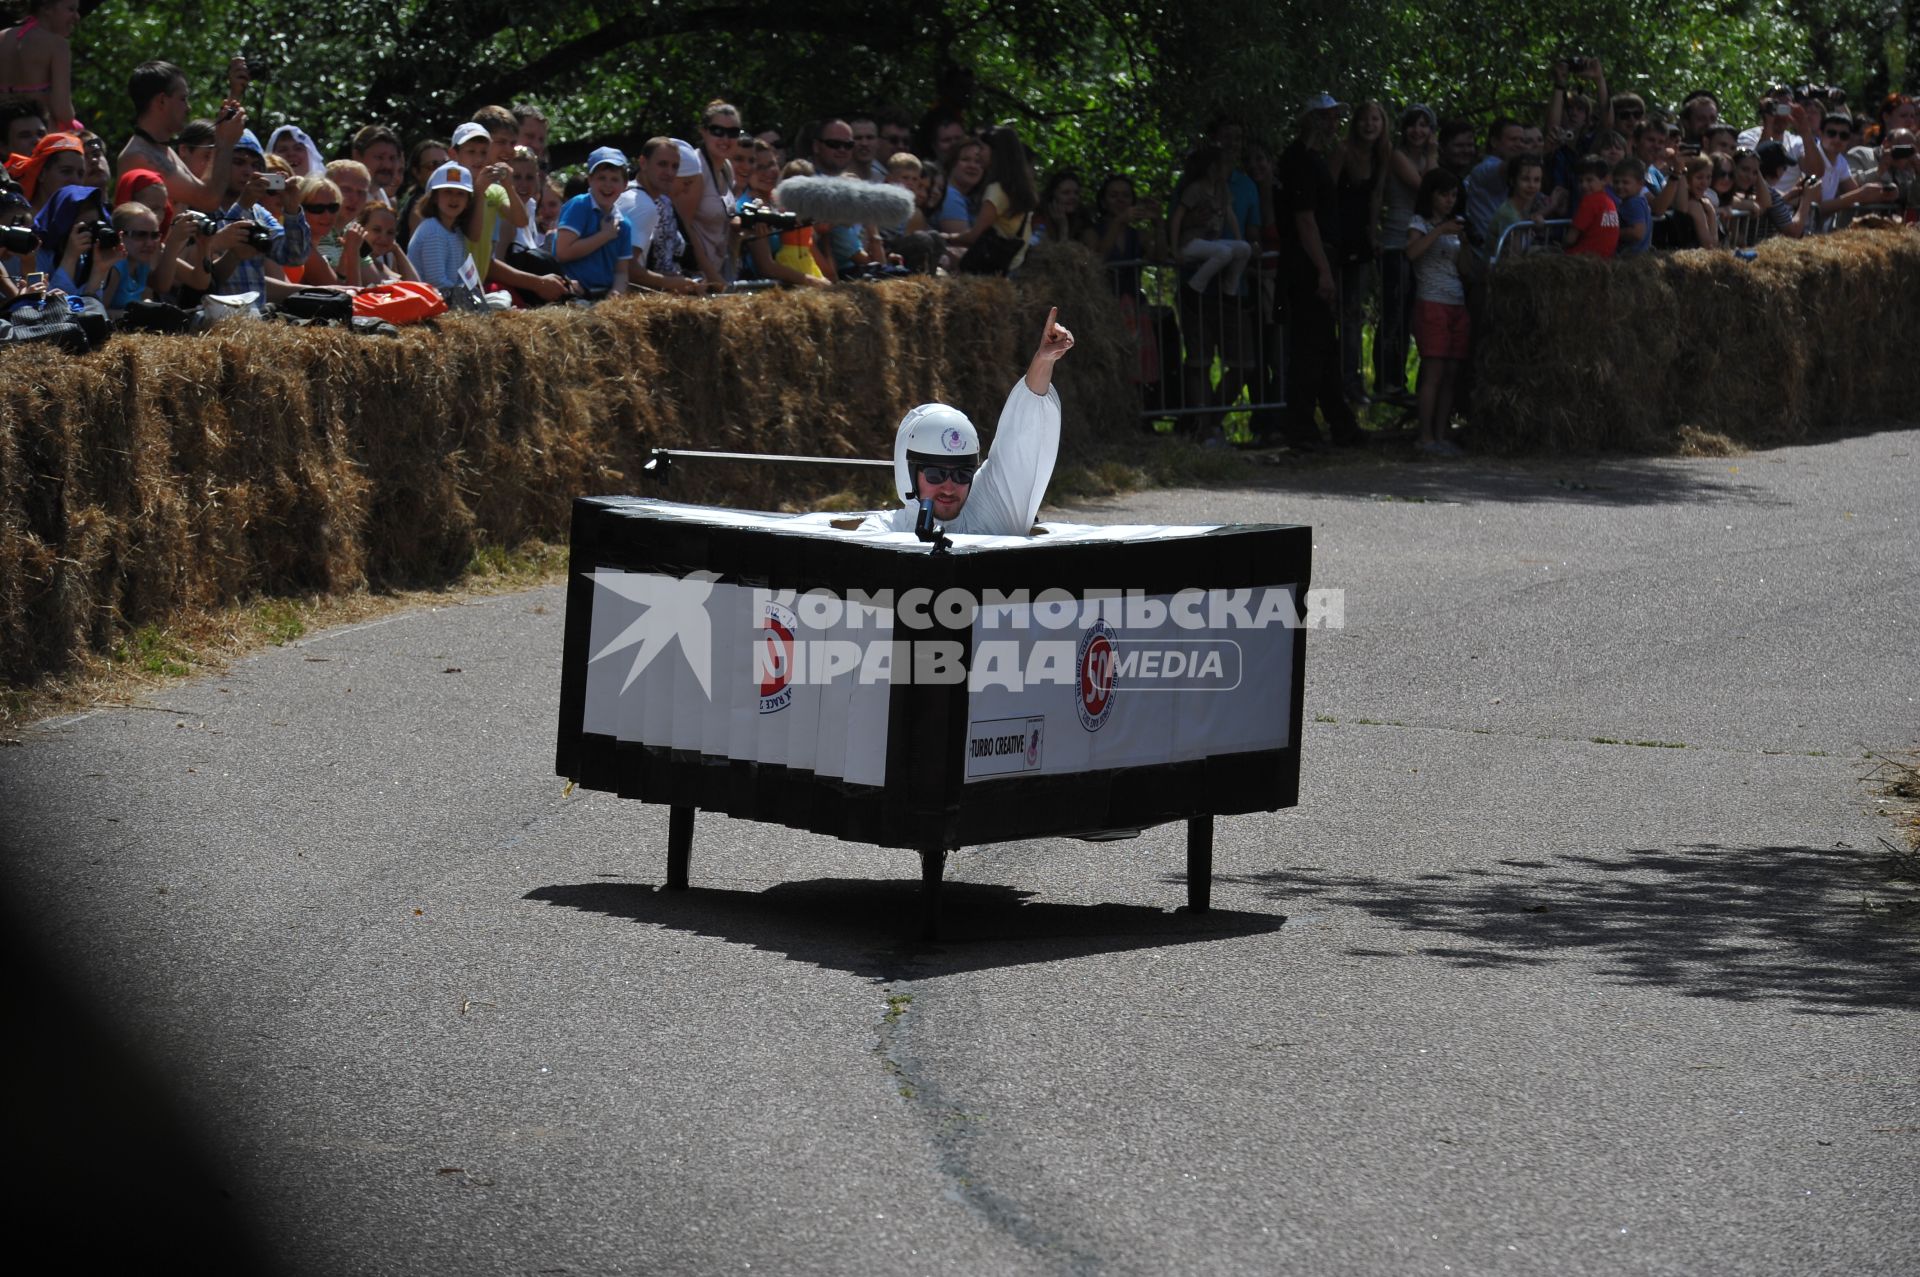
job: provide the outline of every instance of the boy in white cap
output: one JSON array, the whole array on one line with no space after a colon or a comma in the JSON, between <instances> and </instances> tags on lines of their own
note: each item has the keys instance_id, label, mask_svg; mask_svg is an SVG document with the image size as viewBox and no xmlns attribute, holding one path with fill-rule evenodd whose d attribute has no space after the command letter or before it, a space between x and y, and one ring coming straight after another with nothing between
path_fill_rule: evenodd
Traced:
<instances>
[{"instance_id":1,"label":"boy in white cap","mask_svg":"<svg viewBox=\"0 0 1920 1277\"><path fill-rule=\"evenodd\" d=\"M494 144L486 126L470 121L460 126L453 135L452 160L470 173L473 186L473 198L464 225L469 251L483 280L487 279L492 262L492 249L497 236L499 220L503 215L509 216L513 201L510 191L511 170L509 165L490 162Z\"/></svg>"},{"instance_id":2,"label":"boy in white cap","mask_svg":"<svg viewBox=\"0 0 1920 1277\"><path fill-rule=\"evenodd\" d=\"M614 147L600 147L589 155L589 190L564 204L557 226L555 255L567 277L582 286L590 299L625 294L628 281L627 263L633 254L632 227L616 207L627 181L627 157Z\"/></svg>"},{"instance_id":3,"label":"boy in white cap","mask_svg":"<svg viewBox=\"0 0 1920 1277\"><path fill-rule=\"evenodd\" d=\"M1057 324L1057 307L1050 310L1041 340L1022 381L1013 387L999 417L992 456L982 464L977 430L963 413L947 404L924 404L910 410L899 424L894 453L895 485L903 501L902 509L868 515L861 530L914 532L925 505L950 534L1023 535L1030 534L1057 456L1061 421L1059 396L1050 386L1054 364L1073 347L1072 333Z\"/></svg>"}]
</instances>

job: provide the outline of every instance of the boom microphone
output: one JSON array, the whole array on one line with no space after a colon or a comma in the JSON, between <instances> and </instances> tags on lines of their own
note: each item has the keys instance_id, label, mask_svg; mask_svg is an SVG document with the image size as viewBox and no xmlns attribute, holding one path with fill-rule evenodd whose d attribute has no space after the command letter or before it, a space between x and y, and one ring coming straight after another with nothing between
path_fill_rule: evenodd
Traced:
<instances>
[{"instance_id":1,"label":"boom microphone","mask_svg":"<svg viewBox=\"0 0 1920 1277\"><path fill-rule=\"evenodd\" d=\"M809 221L841 225L868 224L892 226L906 221L914 211L915 203L912 193L901 187L844 177L796 176L782 181L773 192L775 203Z\"/></svg>"}]
</instances>

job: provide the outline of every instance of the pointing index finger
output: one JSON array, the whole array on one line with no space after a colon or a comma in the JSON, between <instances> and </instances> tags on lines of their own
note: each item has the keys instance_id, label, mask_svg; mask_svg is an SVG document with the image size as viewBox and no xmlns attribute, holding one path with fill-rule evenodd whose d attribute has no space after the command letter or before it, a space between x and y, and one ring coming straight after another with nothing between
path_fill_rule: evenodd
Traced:
<instances>
[{"instance_id":1,"label":"pointing index finger","mask_svg":"<svg viewBox=\"0 0 1920 1277\"><path fill-rule=\"evenodd\" d=\"M1057 326L1056 323L1058 311L1057 306L1050 308L1045 328L1045 336L1051 337L1055 331Z\"/></svg>"}]
</instances>

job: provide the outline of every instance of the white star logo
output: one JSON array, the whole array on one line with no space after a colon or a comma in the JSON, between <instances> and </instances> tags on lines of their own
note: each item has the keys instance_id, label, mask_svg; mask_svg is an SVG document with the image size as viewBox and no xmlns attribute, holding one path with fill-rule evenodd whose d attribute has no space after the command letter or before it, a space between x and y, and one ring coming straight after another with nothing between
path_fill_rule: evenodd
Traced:
<instances>
[{"instance_id":1,"label":"white star logo","mask_svg":"<svg viewBox=\"0 0 1920 1277\"><path fill-rule=\"evenodd\" d=\"M626 647L638 645L622 689L623 693L660 652L677 639L692 672L711 701L710 671L711 649L711 625L705 605L718 574L701 570L680 579L658 574L597 570L589 575L595 584L647 609L589 660L595 662Z\"/></svg>"}]
</instances>

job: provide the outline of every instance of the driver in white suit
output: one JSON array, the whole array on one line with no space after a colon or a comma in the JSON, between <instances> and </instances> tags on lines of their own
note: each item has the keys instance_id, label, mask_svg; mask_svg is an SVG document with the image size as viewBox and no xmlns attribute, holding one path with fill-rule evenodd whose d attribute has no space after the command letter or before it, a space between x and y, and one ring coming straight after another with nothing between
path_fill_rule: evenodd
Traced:
<instances>
[{"instance_id":1,"label":"driver in white suit","mask_svg":"<svg viewBox=\"0 0 1920 1277\"><path fill-rule=\"evenodd\" d=\"M982 463L978 433L964 413L946 404L924 404L910 410L899 425L894 452L895 487L905 503L901 509L867 516L862 530L914 532L924 501L949 534L1026 535L1031 531L1055 464L1060 436L1061 413L1058 395L1051 385L1054 364L1073 347L1072 333L1057 324L1057 307L1050 310L1043 335L1022 381L1013 387L1001 412L991 456Z\"/></svg>"}]
</instances>

